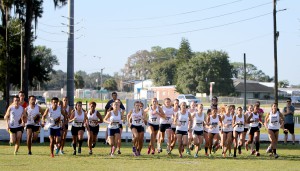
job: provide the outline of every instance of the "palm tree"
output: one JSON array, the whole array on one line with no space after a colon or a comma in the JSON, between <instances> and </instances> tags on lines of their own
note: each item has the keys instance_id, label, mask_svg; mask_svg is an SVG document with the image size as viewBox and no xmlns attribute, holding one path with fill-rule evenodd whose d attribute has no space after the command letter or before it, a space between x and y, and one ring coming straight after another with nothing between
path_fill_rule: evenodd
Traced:
<instances>
[{"instance_id":1,"label":"palm tree","mask_svg":"<svg viewBox=\"0 0 300 171\"><path fill-rule=\"evenodd\" d=\"M22 88L25 93L25 96L28 97L29 76L29 63L31 58L32 44L32 22L34 19L35 27L36 30L38 19L42 17L43 10L42 8L43 2L43 0L15 0L16 11L19 15L21 19L21 20L25 21L24 30L25 30L24 47L25 53L24 60L25 64L24 69L24 79L23 81L24 83ZM54 7L61 7L67 4L67 0L53 0L54 4Z\"/></svg>"}]
</instances>

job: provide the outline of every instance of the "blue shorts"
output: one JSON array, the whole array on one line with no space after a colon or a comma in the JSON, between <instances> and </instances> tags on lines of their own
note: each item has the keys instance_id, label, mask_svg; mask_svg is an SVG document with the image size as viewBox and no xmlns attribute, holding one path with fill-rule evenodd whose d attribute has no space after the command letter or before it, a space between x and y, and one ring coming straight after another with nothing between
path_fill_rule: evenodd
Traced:
<instances>
[{"instance_id":1,"label":"blue shorts","mask_svg":"<svg viewBox=\"0 0 300 171\"><path fill-rule=\"evenodd\" d=\"M61 136L60 128L55 129L53 128L49 128L49 136Z\"/></svg>"},{"instance_id":2,"label":"blue shorts","mask_svg":"<svg viewBox=\"0 0 300 171\"><path fill-rule=\"evenodd\" d=\"M108 136L115 136L115 134L120 134L120 129L119 128L115 129L112 129L108 128Z\"/></svg>"}]
</instances>

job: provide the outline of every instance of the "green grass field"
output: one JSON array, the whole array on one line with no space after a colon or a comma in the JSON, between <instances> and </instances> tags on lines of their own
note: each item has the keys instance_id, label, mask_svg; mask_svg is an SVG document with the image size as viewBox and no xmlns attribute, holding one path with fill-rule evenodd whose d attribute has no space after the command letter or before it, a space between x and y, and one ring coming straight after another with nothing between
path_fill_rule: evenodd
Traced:
<instances>
[{"instance_id":1,"label":"green grass field","mask_svg":"<svg viewBox=\"0 0 300 171\"><path fill-rule=\"evenodd\" d=\"M261 157L256 157L251 155L243 149L242 154L237 156L237 158L228 157L225 159L221 157L221 152L220 150L210 158L204 156L204 150L201 149L199 158L195 158L193 156L184 155L184 158L179 158L177 150L174 149L172 155L167 155L164 150L161 154L149 155L146 154L146 148L143 149L142 156L136 157L132 156L130 144L123 143L122 154L111 157L108 154L111 148L99 142L93 151L94 155L88 155L88 149L85 142L81 155L73 156L72 153L72 148L68 146L65 149L66 154L57 156L51 159L49 150L48 143L42 144L34 144L32 151L33 155L27 155L27 147L23 142L18 155L13 155L13 147L1 142L0 145L0 169L4 171L9 170L59 170L141 170L145 171L150 170L177 170L179 171L184 169L191 170L235 170L300 170L299 164L300 158L300 144L284 146L280 144L277 151L280 156L277 160L268 156L265 152L266 148L266 144L262 145L261 150Z\"/></svg>"}]
</instances>

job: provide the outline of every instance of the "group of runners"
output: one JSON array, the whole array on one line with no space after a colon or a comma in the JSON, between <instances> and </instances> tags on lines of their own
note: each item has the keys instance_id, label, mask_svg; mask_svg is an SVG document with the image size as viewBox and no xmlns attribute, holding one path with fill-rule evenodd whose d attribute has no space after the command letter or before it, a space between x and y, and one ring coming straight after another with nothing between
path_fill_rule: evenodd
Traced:
<instances>
[{"instance_id":1,"label":"group of runners","mask_svg":"<svg viewBox=\"0 0 300 171\"><path fill-rule=\"evenodd\" d=\"M241 154L243 145L246 151L250 150L252 155L260 156L260 128L264 125L268 130L270 144L266 151L276 158L279 158L276 150L278 139L279 129L282 128L286 132L292 130L288 128L284 128L284 117L294 112L292 108L286 106L281 114L276 103L272 104L270 113L269 111L263 119L264 112L260 107L259 101L249 106L247 111L233 105L226 105L218 106L218 98L213 96L211 106L205 113L203 109L203 105L191 102L188 107L185 102L179 103L178 98L172 102L170 98L163 99L163 105L159 105L157 98L153 98L150 105L145 108L144 104L140 101L135 101L130 111L126 114L123 106L120 100L115 97L109 101L103 117L96 109L96 102L89 102L88 112L82 109L82 102L77 102L73 110L68 105L68 100L65 96L60 102L55 96L51 100L51 105L43 112L37 104L35 96L29 96L29 104L25 104L24 99L24 93L20 91L19 96L15 96L12 103L7 110L5 117L7 121L7 129L11 134L10 143L15 144L15 148L14 153L17 155L24 127L26 127L27 133L27 140L28 154L32 155L31 147L33 142L37 139L39 131L41 127L47 127L49 132L50 148L51 158L56 154L64 154L64 147L69 124L71 124L73 155L80 154L83 141L84 132L87 131L88 138L87 142L89 154L93 154L93 150L98 139L99 125L104 122L107 123L107 139L111 148L109 154L114 157L116 151L121 155L121 137L123 124L127 123L132 133L132 152L134 156L140 156L144 145L144 136L147 129L150 135L150 141L148 145L147 154L163 153L163 145L166 139L166 145L165 149L167 154L171 154L177 144L179 157L182 157L184 152L191 156L191 151L194 151L193 155L196 159L204 145L204 155L210 156L220 149L223 157L232 156L237 158L237 154ZM248 141L244 139L248 134Z\"/></svg>"}]
</instances>

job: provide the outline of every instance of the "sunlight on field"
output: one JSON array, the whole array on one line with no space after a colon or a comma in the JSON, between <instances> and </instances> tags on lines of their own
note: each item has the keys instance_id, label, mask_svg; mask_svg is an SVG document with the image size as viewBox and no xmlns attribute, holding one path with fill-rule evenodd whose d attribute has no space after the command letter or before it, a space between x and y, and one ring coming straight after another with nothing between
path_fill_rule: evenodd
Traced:
<instances>
[{"instance_id":1,"label":"sunlight on field","mask_svg":"<svg viewBox=\"0 0 300 171\"><path fill-rule=\"evenodd\" d=\"M66 154L57 156L51 159L49 150L48 143L43 145L37 144L34 145L32 151L33 155L27 155L27 148L23 142L18 155L13 155L13 147L7 145L7 143L1 143L0 148L0 166L1 170L73 170L153 170L171 170L176 169L201 170L205 168L207 170L257 170L277 170L281 169L288 170L299 170L300 150L298 144L284 146L279 144L278 153L281 156L277 159L271 158L265 152L266 148L266 144L262 145L260 157L251 156L249 153L243 150L243 153L236 158L228 157L225 159L221 157L221 152L220 150L210 158L204 156L204 150L201 149L199 158L193 158L193 151L191 156L185 155L181 160L178 156L178 152L175 148L172 155L167 155L164 150L161 154L149 155L146 154L146 148L143 149L141 157L132 157L130 144L124 144L121 155L115 155L115 157L110 157L108 154L110 150L108 146L98 143L93 151L94 155L89 155L86 145L82 148L82 155L72 156L72 147L65 147Z\"/></svg>"}]
</instances>

